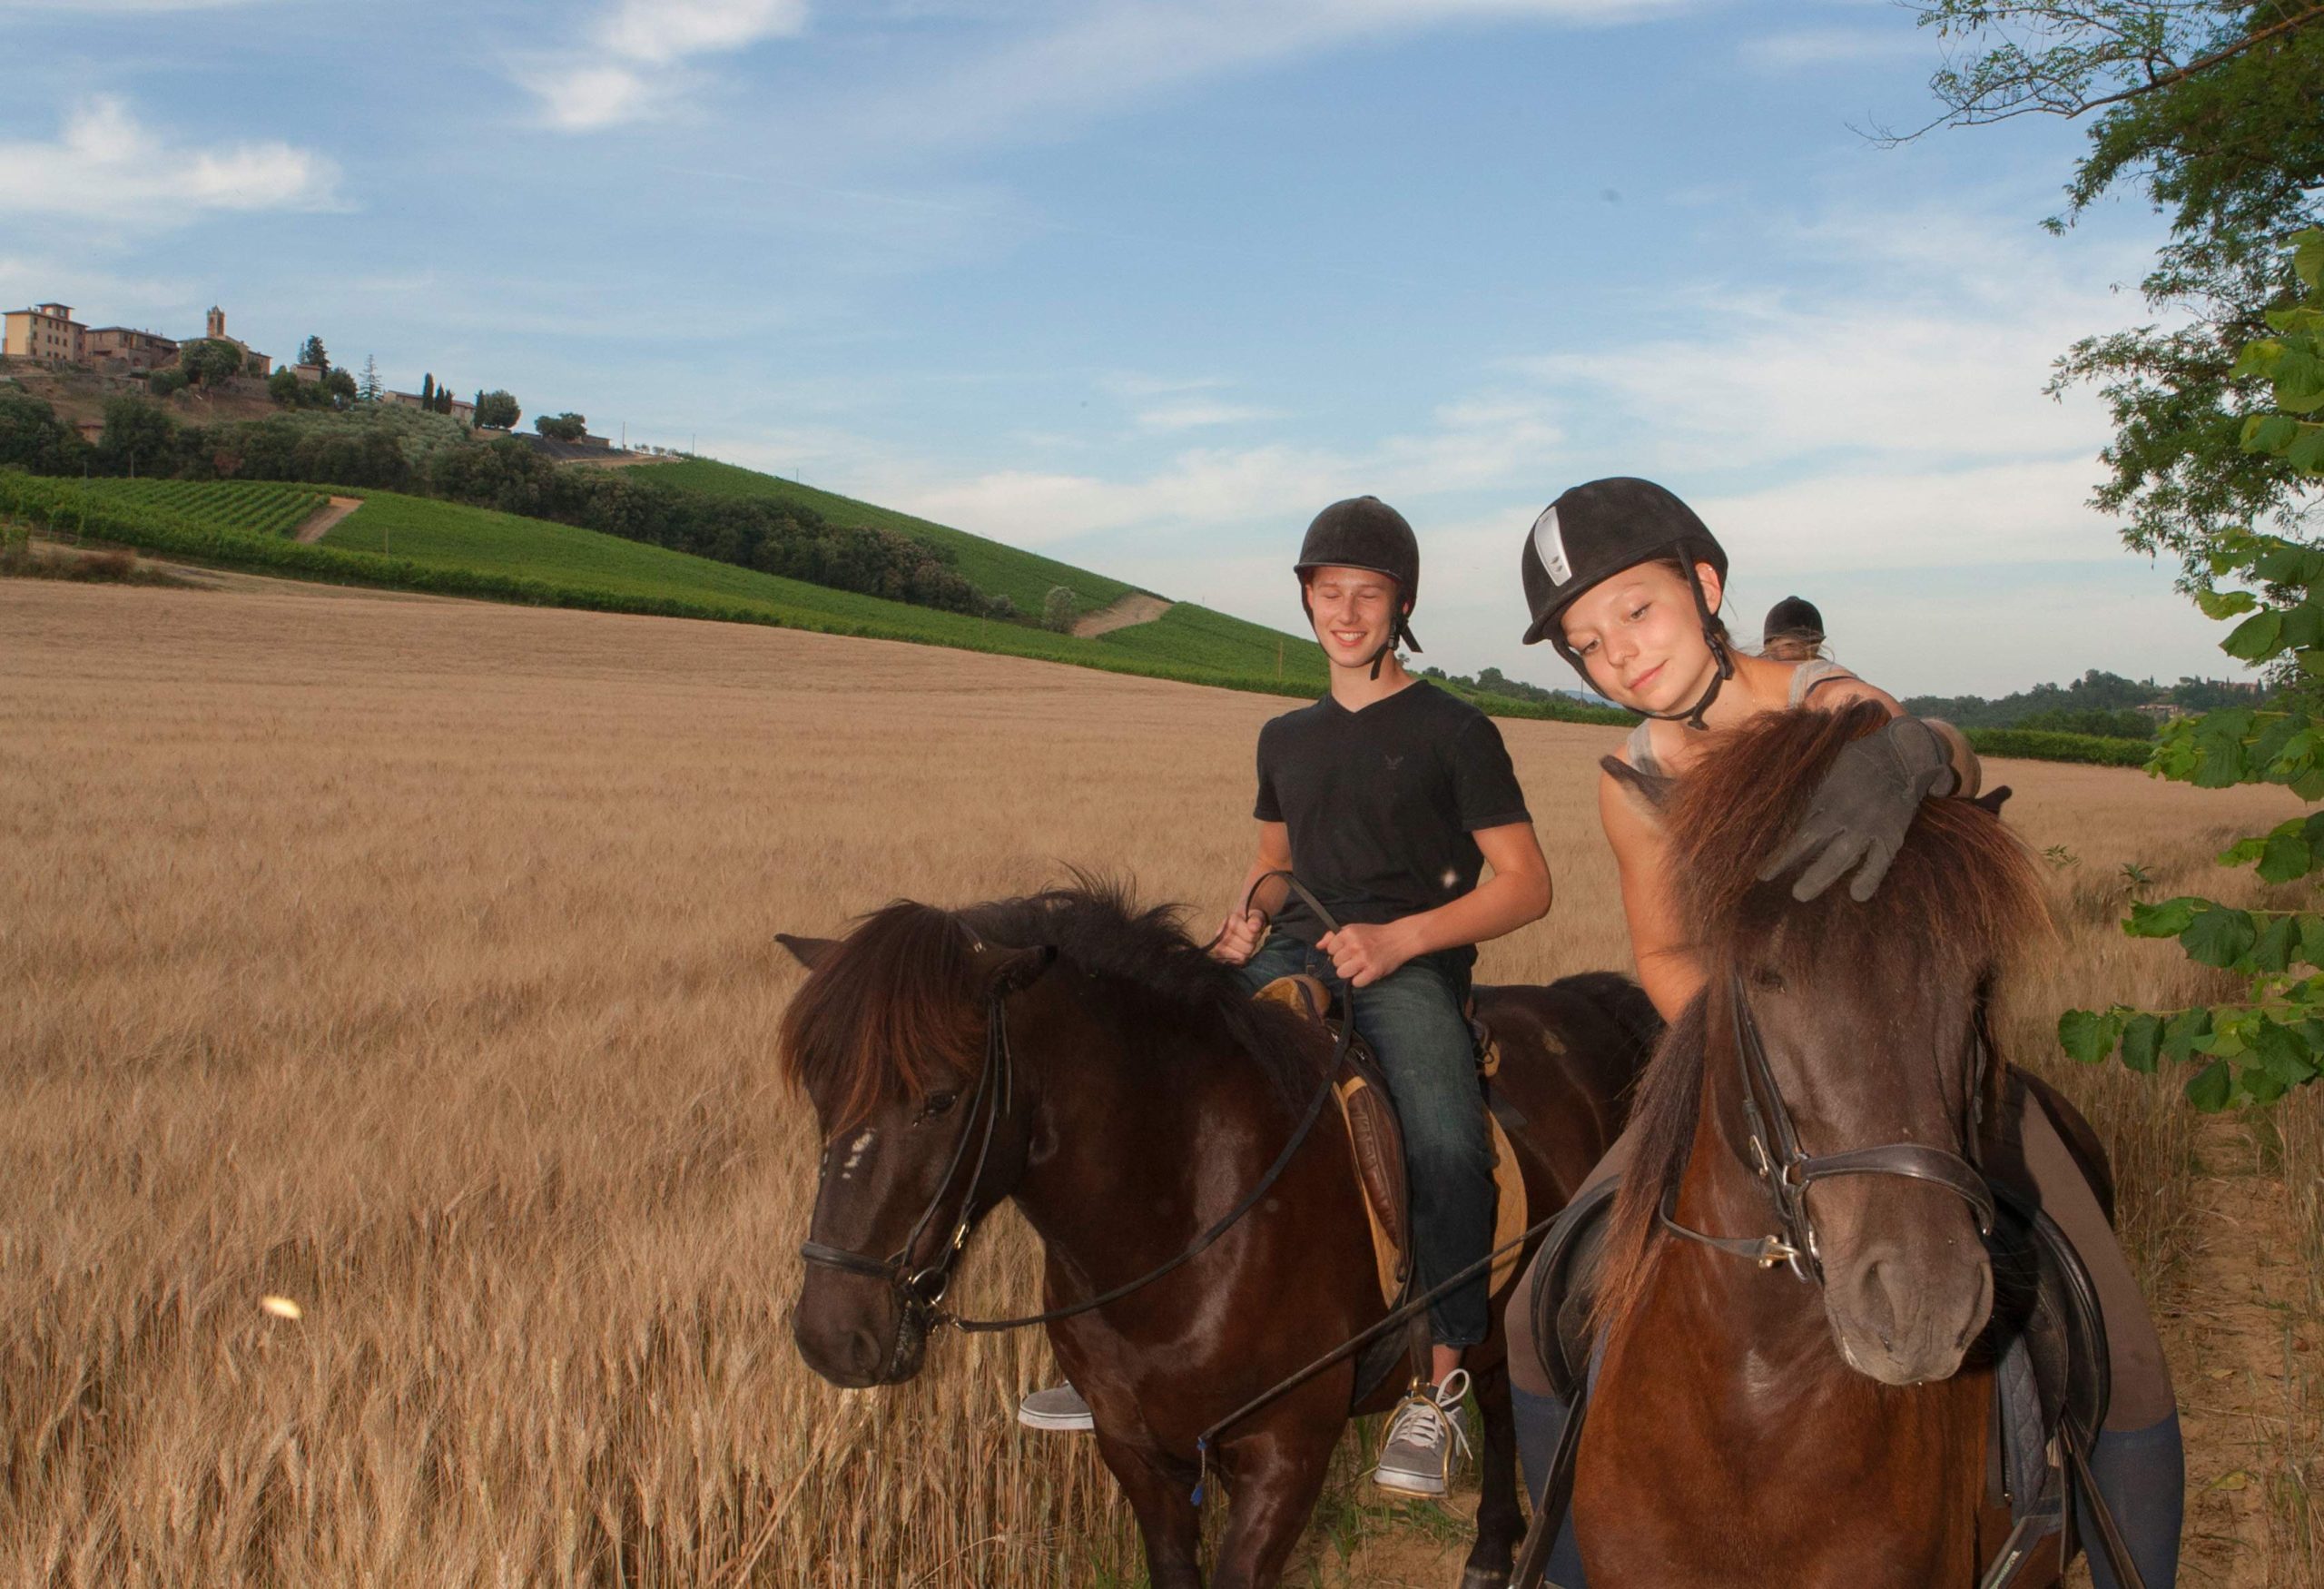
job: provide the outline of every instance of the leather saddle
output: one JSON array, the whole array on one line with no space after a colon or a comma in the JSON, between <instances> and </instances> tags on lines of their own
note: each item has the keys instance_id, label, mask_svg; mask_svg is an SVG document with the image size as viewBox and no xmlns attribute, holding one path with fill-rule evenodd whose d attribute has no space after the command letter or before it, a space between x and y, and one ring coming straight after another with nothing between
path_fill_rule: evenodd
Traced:
<instances>
[{"instance_id":1,"label":"leather saddle","mask_svg":"<svg viewBox=\"0 0 2324 1589\"><path fill-rule=\"evenodd\" d=\"M1994 1406L1988 1442L1988 1493L2037 1536L2060 1525L2065 1485L2057 1436L2068 1429L2083 1452L2090 1451L2104 1421L2111 1378L2104 1323L2095 1288L2079 1255L2055 1223L2015 1187L1996 1182L1997 1220L1989 1246L1994 1263L1995 1303L1982 1346L1994 1367ZM1593 1344L1588 1329L1603 1244L1619 1182L1610 1178L1581 1193L1545 1235L1528 1305L1545 1375L1561 1400L1573 1406L1589 1372Z\"/></svg>"},{"instance_id":2,"label":"leather saddle","mask_svg":"<svg viewBox=\"0 0 2324 1589\"><path fill-rule=\"evenodd\" d=\"M1413 1275L1409 1188L1402 1132L1384 1072L1361 1038L1351 1038L1334 1089L1363 1192L1384 1301L1393 1308L1408 1296ZM1472 1019L1479 1061L1480 1109L1486 1110L1497 1197L1492 1248L1507 1245L1527 1227L1527 1201L1522 1175L1497 1111L1487 1104L1487 1089L1500 1064L1500 1048L1487 1029ZM1328 1028L1335 1019L1324 984L1312 976L1278 977L1253 996L1282 1005ZM1496 1294L1508 1283L1521 1256L1513 1247L1492 1268L1489 1288Z\"/></svg>"}]
</instances>

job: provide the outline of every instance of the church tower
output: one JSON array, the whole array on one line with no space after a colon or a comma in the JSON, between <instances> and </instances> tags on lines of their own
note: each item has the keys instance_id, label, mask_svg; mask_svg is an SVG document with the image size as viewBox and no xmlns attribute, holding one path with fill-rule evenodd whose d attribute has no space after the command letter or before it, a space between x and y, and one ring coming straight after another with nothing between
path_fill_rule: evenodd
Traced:
<instances>
[{"instance_id":1,"label":"church tower","mask_svg":"<svg viewBox=\"0 0 2324 1589\"><path fill-rule=\"evenodd\" d=\"M225 317L222 308L214 306L208 312L205 335L208 339L222 340L225 339Z\"/></svg>"}]
</instances>

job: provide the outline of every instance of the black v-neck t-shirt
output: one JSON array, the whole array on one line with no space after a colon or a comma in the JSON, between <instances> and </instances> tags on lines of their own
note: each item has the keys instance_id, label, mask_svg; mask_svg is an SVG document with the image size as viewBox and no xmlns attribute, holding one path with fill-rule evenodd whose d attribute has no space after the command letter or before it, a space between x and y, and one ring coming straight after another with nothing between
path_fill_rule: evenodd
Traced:
<instances>
[{"instance_id":1,"label":"black v-neck t-shirt","mask_svg":"<svg viewBox=\"0 0 2324 1589\"><path fill-rule=\"evenodd\" d=\"M1258 739L1256 819L1287 824L1295 873L1341 923L1383 923L1435 908L1472 891L1483 867L1474 832L1531 820L1505 746L1490 716L1426 681L1416 681L1393 695L1353 712L1330 696L1265 723ZM1275 926L1310 944L1326 930L1295 897L1275 917ZM1475 960L1473 947L1455 952L1464 969Z\"/></svg>"}]
</instances>

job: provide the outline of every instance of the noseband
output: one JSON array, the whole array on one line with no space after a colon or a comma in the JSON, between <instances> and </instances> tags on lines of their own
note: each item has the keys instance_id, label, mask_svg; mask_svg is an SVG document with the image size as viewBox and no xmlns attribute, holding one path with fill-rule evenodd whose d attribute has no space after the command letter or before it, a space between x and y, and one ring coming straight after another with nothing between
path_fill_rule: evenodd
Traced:
<instances>
[{"instance_id":1,"label":"noseband","mask_svg":"<svg viewBox=\"0 0 2324 1589\"><path fill-rule=\"evenodd\" d=\"M893 1292L906 1325L899 1341L926 1335L927 1327L940 1319L939 1307L980 1212L977 1199L999 1124L1012 1108L1014 1077L1004 1007L1007 988L995 987L988 1002L986 1061L975 1083L950 1161L933 1195L894 1254L883 1260L813 1240L803 1241L799 1251L803 1261L884 1281ZM916 1266L914 1256L929 1230L937 1223L973 1140L977 1150L950 1238L931 1262ZM828 1174L829 1148L822 1170Z\"/></svg>"},{"instance_id":2,"label":"noseband","mask_svg":"<svg viewBox=\"0 0 2324 1589\"><path fill-rule=\"evenodd\" d=\"M1991 1236L1995 1214L1994 1195L1978 1162L1983 1088L1991 1055L1982 1004L1973 1019L1974 1054L1964 1115L1964 1153L1913 1143L1894 1143L1813 1156L1804 1150L1779 1085L1772 1071L1738 971L1728 979L1733 1039L1743 1086L1742 1098L1752 1170L1767 1193L1777 1229L1758 1238L1719 1238L1691 1229L1675 1219L1676 1185L1664 1192L1659 1214L1662 1228L1679 1236L1756 1262L1764 1268L1786 1263L1801 1281L1822 1284L1824 1274L1814 1223L1807 1206L1807 1190L1817 1180L1849 1175L1887 1175L1928 1181L1952 1190L1971 1207L1982 1236Z\"/></svg>"}]
</instances>

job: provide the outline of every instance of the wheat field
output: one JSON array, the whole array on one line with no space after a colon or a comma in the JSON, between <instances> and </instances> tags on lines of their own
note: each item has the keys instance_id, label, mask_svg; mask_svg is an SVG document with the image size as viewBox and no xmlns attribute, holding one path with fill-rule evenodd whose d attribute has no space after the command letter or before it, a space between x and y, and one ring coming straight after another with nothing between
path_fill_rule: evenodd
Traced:
<instances>
[{"instance_id":1,"label":"wheat field","mask_svg":"<svg viewBox=\"0 0 2324 1589\"><path fill-rule=\"evenodd\" d=\"M797 975L771 934L827 932L898 895L952 904L1037 887L1079 864L1215 916L1248 859L1253 736L1283 701L950 651L711 624L526 609L243 581L212 591L0 581L0 1582L26 1584L685 1584L1049 1586L1138 1582L1133 1534L1086 1441L1023 1435L1010 1408L1049 1368L1037 1337L939 1339L921 1381L900 1391L841 1394L803 1369L787 1336L812 1167L812 1120L776 1078L771 1038ZM2192 1584L2316 1584L2309 1518L2324 1129L2310 1100L2262 1125L2194 1121L2159 1082L2063 1067L2119 1153L2129 1239L2161 1299L2190 1408ZM2004 1041L2053 1071L2043 1031L2062 1002L2181 999L2197 988L2173 951L2114 933L2127 861L2165 892L2211 884L2207 854L2294 807L2276 791L2201 793L2118 771L2008 764L2013 820L2052 859L2061 935L2014 989ZM1591 783L1619 730L1504 724L1559 888L1550 920L1484 952L1486 981L1536 981L1627 960ZM1353 1478L1336 1489L1298 1570L1317 1584L1450 1584L1452 1527L1433 1509L1373 1507ZM967 1303L1006 1308L1032 1295L1030 1243L1004 1216L970 1253Z\"/></svg>"}]
</instances>

